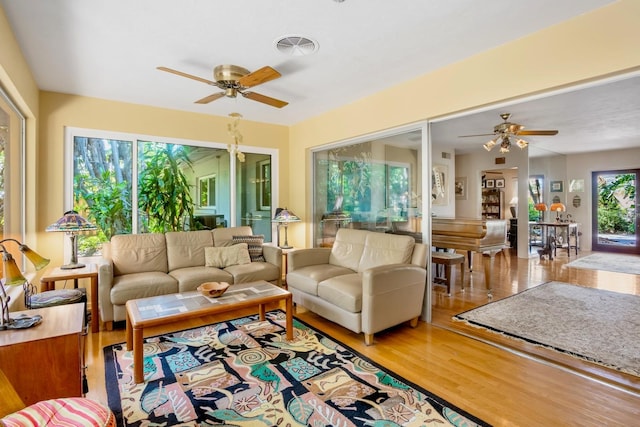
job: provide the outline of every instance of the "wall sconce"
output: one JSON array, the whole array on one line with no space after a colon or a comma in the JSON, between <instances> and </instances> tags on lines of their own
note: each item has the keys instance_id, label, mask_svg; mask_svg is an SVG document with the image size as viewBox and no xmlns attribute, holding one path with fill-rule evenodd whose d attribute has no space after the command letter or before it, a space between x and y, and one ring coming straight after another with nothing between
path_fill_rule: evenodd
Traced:
<instances>
[{"instance_id":1,"label":"wall sconce","mask_svg":"<svg viewBox=\"0 0 640 427\"><path fill-rule=\"evenodd\" d=\"M22 285L24 289L25 299L25 306L30 307L30 298L34 291L33 285L29 283L20 270L11 254L7 250L4 245L5 242L13 242L18 244L20 252L24 254L38 271L49 264L50 260L44 258L31 249L27 246L14 239L8 238L0 241L0 250L2 253L3 263L4 283L0 284L0 330L26 328L38 324L43 318L39 315L28 317L22 317L15 319L11 319L8 306L10 298L6 293L4 286L13 286Z\"/></svg>"},{"instance_id":2,"label":"wall sconce","mask_svg":"<svg viewBox=\"0 0 640 427\"><path fill-rule=\"evenodd\" d=\"M285 208L278 211L272 221L273 223L277 223L278 242L279 244L279 227L284 224L285 234L285 239L284 246L277 245L282 249L290 249L293 247L288 244L288 236L287 234L288 224L294 222L299 222L302 220L292 212Z\"/></svg>"},{"instance_id":3,"label":"wall sconce","mask_svg":"<svg viewBox=\"0 0 640 427\"><path fill-rule=\"evenodd\" d=\"M81 231L92 231L97 229L96 225L91 224L75 211L71 210L64 213L63 217L51 225L46 228L46 232L65 232L70 237L72 248L71 258L70 263L59 267L64 270L69 269L75 269L85 267L85 265L77 262L77 234Z\"/></svg>"}]
</instances>

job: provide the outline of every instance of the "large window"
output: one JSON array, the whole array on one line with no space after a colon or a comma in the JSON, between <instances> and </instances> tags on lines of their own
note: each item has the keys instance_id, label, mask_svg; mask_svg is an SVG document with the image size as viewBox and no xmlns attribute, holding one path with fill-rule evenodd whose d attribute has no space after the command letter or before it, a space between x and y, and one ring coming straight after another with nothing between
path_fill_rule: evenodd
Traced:
<instances>
[{"instance_id":1,"label":"large window","mask_svg":"<svg viewBox=\"0 0 640 427\"><path fill-rule=\"evenodd\" d=\"M372 230L382 232L401 232L418 233L421 214L421 180L419 170L419 144L401 145L396 138L386 138L314 152L314 225L316 246L330 246L338 229L344 227Z\"/></svg>"},{"instance_id":2,"label":"large window","mask_svg":"<svg viewBox=\"0 0 640 427\"><path fill-rule=\"evenodd\" d=\"M156 139L132 137L70 128L67 139L71 156L70 191L73 197L70 205L99 227L96 234L79 237L79 254L86 256L99 253L102 244L116 234L138 233L201 229L248 224L253 226L256 234L264 234L266 242L271 240L271 198L273 181L271 177L272 150L256 149L268 153L253 153L245 148L245 162L240 162L227 151L226 145L189 143L178 141L167 142Z\"/></svg>"},{"instance_id":3,"label":"large window","mask_svg":"<svg viewBox=\"0 0 640 427\"><path fill-rule=\"evenodd\" d=\"M14 238L20 241L24 241L24 231L25 220L24 216L25 174L24 152L25 146L24 124L25 120L11 101L0 88L0 239L9 238ZM12 253L18 265L22 265L23 256L18 250L17 245L9 244L4 247ZM4 266L0 265L0 275Z\"/></svg>"}]
</instances>

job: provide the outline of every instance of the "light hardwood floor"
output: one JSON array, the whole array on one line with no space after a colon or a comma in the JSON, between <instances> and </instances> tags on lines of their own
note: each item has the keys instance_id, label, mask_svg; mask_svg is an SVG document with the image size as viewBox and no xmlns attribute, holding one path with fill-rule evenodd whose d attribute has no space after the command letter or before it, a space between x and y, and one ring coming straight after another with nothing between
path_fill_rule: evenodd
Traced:
<instances>
[{"instance_id":1,"label":"light hardwood floor","mask_svg":"<svg viewBox=\"0 0 640 427\"><path fill-rule=\"evenodd\" d=\"M433 293L434 324L419 322L417 329L402 325L375 335L375 345L365 347L362 334L355 334L303 309L298 309L298 318L325 332L388 369L495 426L634 426L640 423L640 378L620 373L549 350L539 348L478 330L450 320L453 315L487 302L480 257L475 257L473 272L465 275L466 292L462 294L458 275L451 297L446 296L442 287L436 287ZM553 261L539 261L537 257L527 260L514 257L497 258L493 283L495 300L551 280L599 287L621 292L640 294L640 276L567 268L568 256L559 253ZM103 346L125 341L124 329L89 334L87 341L87 372L90 390L87 396L107 403L104 381ZM225 315L213 316L149 330L149 335L194 327L252 313L248 310ZM578 257L589 255L581 252Z\"/></svg>"}]
</instances>

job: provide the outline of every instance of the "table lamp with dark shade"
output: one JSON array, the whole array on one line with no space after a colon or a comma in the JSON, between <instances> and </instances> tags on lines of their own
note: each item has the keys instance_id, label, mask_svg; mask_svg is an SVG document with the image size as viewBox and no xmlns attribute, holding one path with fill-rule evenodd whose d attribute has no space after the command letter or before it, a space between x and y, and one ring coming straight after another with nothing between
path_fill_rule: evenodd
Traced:
<instances>
[{"instance_id":1,"label":"table lamp with dark shade","mask_svg":"<svg viewBox=\"0 0 640 427\"><path fill-rule=\"evenodd\" d=\"M0 330L25 328L33 326L41 321L42 317L38 315L30 317L21 317L16 319L12 319L9 314L9 305L10 298L6 293L4 286L15 286L22 285L24 289L25 301L28 308L29 304L29 300L34 291L33 287L23 275L11 253L3 246L7 242L13 242L18 244L20 252L33 264L37 271L49 264L49 260L41 256L27 246L12 238L7 238L0 241L0 251L2 252L3 266L3 282L0 286Z\"/></svg>"},{"instance_id":2,"label":"table lamp with dark shade","mask_svg":"<svg viewBox=\"0 0 640 427\"><path fill-rule=\"evenodd\" d=\"M284 209L278 208L277 212L272 221L273 222L278 224L278 243L279 241L279 227L283 224L285 231L285 240L284 245L277 245L283 249L290 249L293 247L288 244L288 237L287 232L288 224L292 222L300 222L301 220L299 217L285 207Z\"/></svg>"},{"instance_id":3,"label":"table lamp with dark shade","mask_svg":"<svg viewBox=\"0 0 640 427\"><path fill-rule=\"evenodd\" d=\"M64 270L69 269L73 269L85 267L85 265L78 263L77 256L77 234L82 231L92 231L97 229L97 227L89 222L75 211L71 210L64 213L63 217L51 225L46 228L46 232L65 232L70 237L72 246L71 259L69 263L59 267Z\"/></svg>"}]
</instances>

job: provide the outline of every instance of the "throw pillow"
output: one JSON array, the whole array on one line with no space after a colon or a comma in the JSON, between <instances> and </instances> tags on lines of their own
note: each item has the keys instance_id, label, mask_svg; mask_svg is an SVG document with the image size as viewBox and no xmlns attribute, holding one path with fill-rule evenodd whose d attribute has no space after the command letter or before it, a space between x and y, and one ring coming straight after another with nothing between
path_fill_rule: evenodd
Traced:
<instances>
[{"instance_id":1,"label":"throw pillow","mask_svg":"<svg viewBox=\"0 0 640 427\"><path fill-rule=\"evenodd\" d=\"M234 265L246 264L251 262L247 243L226 247L205 247L205 266L210 267L223 268Z\"/></svg>"},{"instance_id":2,"label":"throw pillow","mask_svg":"<svg viewBox=\"0 0 640 427\"><path fill-rule=\"evenodd\" d=\"M252 262L264 262L266 261L263 255L263 251L262 246L264 242L264 235L244 235L240 236L233 236L232 240L234 244L241 243L246 243L248 247L249 254Z\"/></svg>"}]
</instances>

